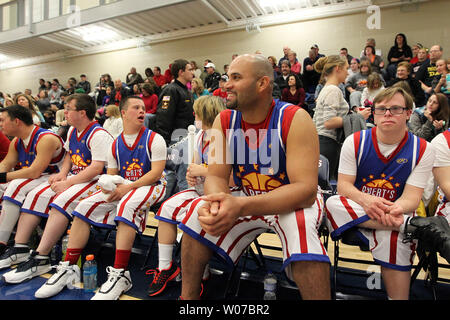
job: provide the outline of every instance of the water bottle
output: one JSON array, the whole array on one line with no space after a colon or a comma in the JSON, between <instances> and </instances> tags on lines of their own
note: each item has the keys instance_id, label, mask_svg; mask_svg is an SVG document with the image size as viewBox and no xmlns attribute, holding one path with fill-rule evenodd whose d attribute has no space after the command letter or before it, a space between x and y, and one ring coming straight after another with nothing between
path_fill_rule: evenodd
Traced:
<instances>
[{"instance_id":1,"label":"water bottle","mask_svg":"<svg viewBox=\"0 0 450 320\"><path fill-rule=\"evenodd\" d=\"M62 245L62 261L64 261L66 254L68 246L70 231L70 230L71 229L67 230L67 234L63 237L61 243L62 241L61 247Z\"/></svg>"},{"instance_id":2,"label":"water bottle","mask_svg":"<svg viewBox=\"0 0 450 320\"><path fill-rule=\"evenodd\" d=\"M276 295L277 279L275 275L271 272L269 271L266 275L264 279L264 289L265 291L263 299L266 300L276 300Z\"/></svg>"},{"instance_id":3,"label":"water bottle","mask_svg":"<svg viewBox=\"0 0 450 320\"><path fill-rule=\"evenodd\" d=\"M86 257L86 260L83 266L83 277L84 291L87 292L93 292L96 290L97 286L97 264L95 260L94 259L94 255L91 254Z\"/></svg>"}]
</instances>

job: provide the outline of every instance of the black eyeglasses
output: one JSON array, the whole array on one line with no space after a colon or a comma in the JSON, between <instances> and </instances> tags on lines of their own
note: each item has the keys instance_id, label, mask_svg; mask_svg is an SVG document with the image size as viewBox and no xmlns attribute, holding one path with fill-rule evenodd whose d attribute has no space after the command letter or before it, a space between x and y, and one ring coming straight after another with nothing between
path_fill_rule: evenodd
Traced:
<instances>
[{"instance_id":1,"label":"black eyeglasses","mask_svg":"<svg viewBox=\"0 0 450 320\"><path fill-rule=\"evenodd\" d=\"M374 114L379 115L384 115L388 109L392 115L398 115L403 114L404 110L408 109L407 108L399 106L394 106L389 108L381 107L376 107L372 110L374 110Z\"/></svg>"}]
</instances>

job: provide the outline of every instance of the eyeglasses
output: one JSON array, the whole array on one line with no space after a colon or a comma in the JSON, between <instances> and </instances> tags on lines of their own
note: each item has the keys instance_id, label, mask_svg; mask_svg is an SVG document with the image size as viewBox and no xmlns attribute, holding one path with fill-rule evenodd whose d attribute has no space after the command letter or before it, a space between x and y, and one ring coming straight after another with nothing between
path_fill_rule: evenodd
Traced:
<instances>
[{"instance_id":1,"label":"eyeglasses","mask_svg":"<svg viewBox=\"0 0 450 320\"><path fill-rule=\"evenodd\" d=\"M394 106L390 108L380 107L375 107L374 110L374 114L379 115L384 115L388 109L392 115L398 115L403 114L404 110L408 109L407 108L399 106Z\"/></svg>"}]
</instances>

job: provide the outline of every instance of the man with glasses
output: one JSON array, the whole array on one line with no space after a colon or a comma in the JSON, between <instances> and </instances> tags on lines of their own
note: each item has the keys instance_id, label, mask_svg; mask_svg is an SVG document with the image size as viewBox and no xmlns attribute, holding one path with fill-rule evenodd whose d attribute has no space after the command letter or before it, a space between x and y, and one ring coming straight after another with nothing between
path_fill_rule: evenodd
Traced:
<instances>
[{"instance_id":1,"label":"man with glasses","mask_svg":"<svg viewBox=\"0 0 450 320\"><path fill-rule=\"evenodd\" d=\"M101 174L105 172L106 155L111 148L113 137L95 121L96 106L93 98L86 94L74 94L69 96L64 110L66 119L71 126L64 147L67 152L59 172L49 177L28 193L21 210L22 214L19 220L14 245L8 248L4 254L0 256L0 268L3 269L19 263L18 267L4 274L4 280L8 283L19 283L47 272L51 270L50 252L64 233L72 219L72 212L80 201L99 190L98 179ZM28 242L32 234L43 218L48 219L40 242L36 251L29 251Z\"/></svg>"},{"instance_id":2,"label":"man with glasses","mask_svg":"<svg viewBox=\"0 0 450 320\"><path fill-rule=\"evenodd\" d=\"M442 243L443 247L437 248L443 256L450 261L450 240L445 245L444 227L440 219L415 217L415 211L418 207L432 169L435 156L435 151L432 145L407 131L406 123L412 112L413 100L402 88L391 87L375 97L373 110L376 127L371 129L354 133L345 140L341 153L337 190L339 195L330 197L325 204L331 230L331 235L334 240L341 238L351 227L369 247L376 262L381 265L381 271L388 297L392 299L408 299L412 264L415 253L416 242L411 239L418 239L427 243Z\"/></svg>"},{"instance_id":3,"label":"man with glasses","mask_svg":"<svg viewBox=\"0 0 450 320\"><path fill-rule=\"evenodd\" d=\"M422 88L427 94L430 94L432 90L432 83L435 78L440 76L437 71L436 62L442 58L443 52L443 48L438 45L434 45L429 49L430 59L423 63L417 72L415 78L421 82Z\"/></svg>"}]
</instances>

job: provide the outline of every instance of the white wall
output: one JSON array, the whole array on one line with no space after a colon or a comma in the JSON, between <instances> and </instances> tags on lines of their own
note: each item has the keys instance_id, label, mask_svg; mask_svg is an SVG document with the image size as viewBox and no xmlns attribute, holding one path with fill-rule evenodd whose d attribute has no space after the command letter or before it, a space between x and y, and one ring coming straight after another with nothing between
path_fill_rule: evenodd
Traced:
<instances>
[{"instance_id":1,"label":"white wall","mask_svg":"<svg viewBox=\"0 0 450 320\"><path fill-rule=\"evenodd\" d=\"M275 26L263 27L261 33L248 33L244 31L235 31L171 41L152 45L150 49L142 49L136 48L70 59L0 71L0 91L12 93L29 88L36 92L39 78L50 80L57 77L63 84L71 75L79 79L80 73L85 73L93 86L102 73L110 73L112 77L124 79L129 70L134 65L143 76L145 67L160 66L164 71L174 59L183 58L196 60L198 64L202 64L205 58L212 59L221 73L224 64L229 63L233 53L247 53L261 50L264 55L273 55L279 59L284 45L290 45L302 61L312 44L318 44L322 54L337 54L341 47L347 47L353 56L358 56L368 37L373 37L386 58L389 48L393 45L395 34L401 32L406 34L410 45L418 41L428 47L437 43L444 47L444 57L450 57L450 31L448 16L450 9L450 0L435 0L431 2L420 4L418 11L405 12L400 7L381 9L381 29L369 30L366 26L366 21L370 15L364 12L356 14Z\"/></svg>"}]
</instances>

